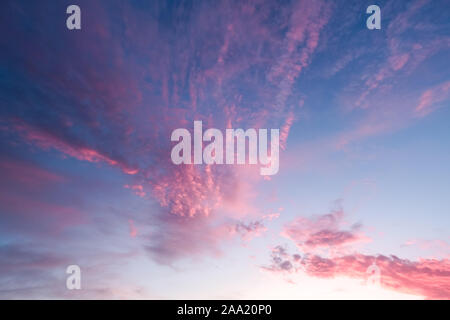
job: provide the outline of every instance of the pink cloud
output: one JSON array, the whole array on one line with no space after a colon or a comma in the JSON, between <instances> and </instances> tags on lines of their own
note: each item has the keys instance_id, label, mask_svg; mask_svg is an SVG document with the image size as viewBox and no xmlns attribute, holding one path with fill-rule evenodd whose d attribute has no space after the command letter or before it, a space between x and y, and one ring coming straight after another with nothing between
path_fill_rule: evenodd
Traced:
<instances>
[{"instance_id":1,"label":"pink cloud","mask_svg":"<svg viewBox=\"0 0 450 320\"><path fill-rule=\"evenodd\" d=\"M275 108L278 112L286 110L286 101L291 94L293 85L303 69L307 67L311 59L311 56L317 48L321 31L328 21L330 13L326 4L320 0L313 3L306 1L298 1L293 8L289 23L289 30L283 44L281 56L271 69L268 75L269 80L274 82L279 88L278 92L275 99ZM287 118L286 123L290 123L287 128L288 130L293 121L291 113ZM296 49L301 46L300 52Z\"/></svg>"},{"instance_id":2,"label":"pink cloud","mask_svg":"<svg viewBox=\"0 0 450 320\"><path fill-rule=\"evenodd\" d=\"M15 121L14 125L14 129L22 135L25 140L45 150L51 149L55 149L66 155L73 157L79 160L96 163L97 162L104 162L112 166L119 166L126 173L131 175L136 174L139 170L129 168L127 165L104 154L92 148L84 146L80 144L70 143L51 133L31 126L21 121Z\"/></svg>"},{"instance_id":3,"label":"pink cloud","mask_svg":"<svg viewBox=\"0 0 450 320\"><path fill-rule=\"evenodd\" d=\"M392 123L388 121L384 122L377 119L368 118L357 125L353 128L343 132L337 135L333 142L334 147L338 149L343 149L350 144L380 134L388 132L392 129Z\"/></svg>"},{"instance_id":4,"label":"pink cloud","mask_svg":"<svg viewBox=\"0 0 450 320\"><path fill-rule=\"evenodd\" d=\"M146 192L144 192L144 187L141 185L130 185L126 184L128 185L124 185L125 188L133 190L135 194L139 196L140 197L144 198L146 196Z\"/></svg>"},{"instance_id":5,"label":"pink cloud","mask_svg":"<svg viewBox=\"0 0 450 320\"><path fill-rule=\"evenodd\" d=\"M365 279L367 278L367 268L375 261L381 272L381 285L402 292L424 296L429 299L450 299L450 260L446 259L441 260L427 259L421 259L417 261L412 261L405 259L401 259L395 256L369 256L360 254L344 256L329 259L316 256L311 257L306 264L306 272L310 275L320 277L333 277L342 276Z\"/></svg>"},{"instance_id":6,"label":"pink cloud","mask_svg":"<svg viewBox=\"0 0 450 320\"><path fill-rule=\"evenodd\" d=\"M344 277L362 279L368 279L368 267L375 263L381 271L381 285L386 288L397 291L422 296L431 299L450 299L450 261L447 257L443 259L430 259L420 258L415 261L399 258L395 256L377 255L368 255L357 252L355 245L370 240L360 232L360 225L354 225L349 228L345 229L344 212L340 207L328 214L307 218L300 217L285 226L282 234L294 242L300 253L290 254L284 246L276 246L271 251L271 265L262 267L262 269L277 273L294 273L301 272L313 277L326 278ZM407 245L415 245L418 241L408 241ZM444 244L448 247L445 242L437 242L441 245Z\"/></svg>"},{"instance_id":7,"label":"pink cloud","mask_svg":"<svg viewBox=\"0 0 450 320\"><path fill-rule=\"evenodd\" d=\"M450 46L450 37L439 35L439 33L427 33L426 30L432 30L436 26L429 25L424 30L420 30L417 26L423 23L419 13L422 8L428 5L431 5L429 0L418 0L413 2L407 8L392 19L387 27L386 35L388 46L385 58L368 65L357 81L357 83L351 84L351 88L359 88L355 98L346 107L347 110L352 110L356 107L361 109L374 108L378 106L371 101L376 101L387 91L391 90L400 83L399 79L411 74L423 62L441 49L448 49ZM405 37L405 33L409 30L413 30L420 35L412 39ZM360 87L361 78L364 84ZM416 39L421 39L419 44Z\"/></svg>"},{"instance_id":8,"label":"pink cloud","mask_svg":"<svg viewBox=\"0 0 450 320\"><path fill-rule=\"evenodd\" d=\"M415 295L422 296L428 299L450 299L450 259L444 259L440 260L434 259L421 259L414 261L399 258L395 256L387 256L381 255L373 256L356 253L331 257L324 257L316 254L301 256L298 254L289 254L284 247L277 246L273 249L271 255L271 265L262 267L265 270L277 273L292 273L303 272L312 277L327 278L344 277L367 280L368 278L368 267L374 264L380 269L380 283L382 287L396 291Z\"/></svg>"},{"instance_id":9,"label":"pink cloud","mask_svg":"<svg viewBox=\"0 0 450 320\"><path fill-rule=\"evenodd\" d=\"M283 229L282 235L293 241L299 249L303 252L309 253L324 249L334 253L345 250L348 246L363 242L370 241L360 230L362 226L355 224L346 229L342 229L345 225L344 216L344 211L340 208L334 210L330 213L309 218L300 217L289 223Z\"/></svg>"},{"instance_id":10,"label":"pink cloud","mask_svg":"<svg viewBox=\"0 0 450 320\"><path fill-rule=\"evenodd\" d=\"M421 97L420 97L418 105L414 108L415 115L418 117L423 117L427 115L437 109L437 104L446 100L450 98L450 81L447 81L433 88L429 89L422 93Z\"/></svg>"},{"instance_id":11,"label":"pink cloud","mask_svg":"<svg viewBox=\"0 0 450 320\"><path fill-rule=\"evenodd\" d=\"M4 213L4 221L5 225L11 223L15 228L19 221L21 222L19 228L26 228L31 232L45 232L51 234L57 234L70 227L82 224L86 222L86 216L84 212L73 206L49 202L31 198L23 195L18 195L11 192L0 192L0 199Z\"/></svg>"},{"instance_id":12,"label":"pink cloud","mask_svg":"<svg viewBox=\"0 0 450 320\"><path fill-rule=\"evenodd\" d=\"M405 247L414 247L415 250L420 250L425 251L432 257L450 257L450 245L447 241L438 239L431 240L419 239L411 239L406 241L402 246Z\"/></svg>"},{"instance_id":13,"label":"pink cloud","mask_svg":"<svg viewBox=\"0 0 450 320\"><path fill-rule=\"evenodd\" d=\"M40 167L36 164L17 159L1 158L0 163L0 199L2 206L2 226L10 230L18 228L33 233L38 233L42 231L45 233L58 233L69 227L86 222L85 212L78 207L66 203L53 195L69 182L69 178Z\"/></svg>"},{"instance_id":14,"label":"pink cloud","mask_svg":"<svg viewBox=\"0 0 450 320\"><path fill-rule=\"evenodd\" d=\"M409 54L407 53L396 56L393 56L389 58L389 61L393 70L397 71L403 68L409 59Z\"/></svg>"},{"instance_id":15,"label":"pink cloud","mask_svg":"<svg viewBox=\"0 0 450 320\"><path fill-rule=\"evenodd\" d=\"M280 146L284 151L286 148L286 146L287 140L291 126L292 126L295 119L294 115L291 111L285 121L284 125L281 127L280 136Z\"/></svg>"},{"instance_id":16,"label":"pink cloud","mask_svg":"<svg viewBox=\"0 0 450 320\"><path fill-rule=\"evenodd\" d=\"M245 166L237 168L214 166L175 166L170 161L170 132L177 127L191 127L193 119L203 121L207 127L281 128L281 148L285 149L290 130L295 120L295 110L288 100L300 101L293 88L302 71L309 65L318 46L322 31L330 16L329 7L324 1L299 1L285 6L269 1L261 5L250 3L237 3L232 5L224 1L210 6L196 4L193 9L193 18L183 25L183 34L172 34L172 41L167 41L168 30L161 26L159 20L146 15L132 5L122 5L120 17L128 22L123 26L123 38L115 37L114 30L107 27L115 14L97 4L92 4L97 14L95 21L91 21L92 33L73 40L74 56L56 56L38 43L38 39L30 39L30 47L36 46L36 55L24 57L30 80L42 79L51 92L61 92L62 98L43 91L42 96L48 97L48 122L25 118L18 121L12 121L12 127L27 142L44 150L57 150L66 157L120 168L123 172L135 176L125 185L140 197L152 196L160 207L148 213L148 219L139 222L153 227L154 215L158 215L161 230L148 236L149 252L167 260L190 253L205 252L216 252L219 242L230 237L230 224L226 217L240 221L261 221L261 212L253 202L260 177L255 178L252 168ZM251 233L242 224L235 235L247 238L264 230L259 224L250 227ZM286 25L275 25L266 18L274 13L278 19L289 21ZM52 72L34 63L36 56L46 65L52 65L57 72ZM54 116L52 107L64 104L60 114ZM35 105L25 99L20 105ZM145 239L146 228L139 231ZM128 54L128 48L134 48L132 56ZM197 229L194 223L199 223L204 229ZM261 69L263 74L252 72ZM44 112L36 107L36 112Z\"/></svg>"},{"instance_id":17,"label":"pink cloud","mask_svg":"<svg viewBox=\"0 0 450 320\"><path fill-rule=\"evenodd\" d=\"M271 221L275 219L278 219L280 215L280 213L276 212L277 213L272 213L264 215L263 216L262 218Z\"/></svg>"},{"instance_id":18,"label":"pink cloud","mask_svg":"<svg viewBox=\"0 0 450 320\"><path fill-rule=\"evenodd\" d=\"M129 230L130 237L134 238L138 235L138 231L135 225L133 220L130 219L128 222L129 222L129 226L130 232Z\"/></svg>"},{"instance_id":19,"label":"pink cloud","mask_svg":"<svg viewBox=\"0 0 450 320\"><path fill-rule=\"evenodd\" d=\"M7 181L16 185L20 185L20 188L25 188L28 190L38 190L50 185L65 182L66 178L56 173L49 171L34 164L21 161L17 159L0 159L0 171L3 181Z\"/></svg>"},{"instance_id":20,"label":"pink cloud","mask_svg":"<svg viewBox=\"0 0 450 320\"><path fill-rule=\"evenodd\" d=\"M174 167L170 174L162 176L156 181L152 183L153 193L162 207L168 208L170 213L182 216L194 217L199 214L205 216L209 216L212 210L218 207L222 200L222 190L221 185L223 181L213 173L213 168L210 166L201 167L192 165L188 165L181 167Z\"/></svg>"}]
</instances>

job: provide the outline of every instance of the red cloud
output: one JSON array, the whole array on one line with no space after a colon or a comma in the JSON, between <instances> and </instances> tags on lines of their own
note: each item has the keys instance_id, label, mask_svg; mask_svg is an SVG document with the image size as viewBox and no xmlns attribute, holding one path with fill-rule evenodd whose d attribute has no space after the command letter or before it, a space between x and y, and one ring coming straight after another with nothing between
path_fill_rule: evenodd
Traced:
<instances>
[{"instance_id":1,"label":"red cloud","mask_svg":"<svg viewBox=\"0 0 450 320\"><path fill-rule=\"evenodd\" d=\"M270 266L263 267L263 269L273 272L298 272L302 271L311 276L323 278L346 277L368 280L368 275L367 270L374 262L380 270L380 284L386 288L405 293L422 296L428 299L450 299L450 259L444 259L440 260L434 259L421 259L417 261L413 261L406 259L401 259L395 256L386 256L382 255L374 256L357 253L333 258L328 258L317 255L308 256L308 255L302 257L297 254L289 255L284 247L278 246L272 250Z\"/></svg>"},{"instance_id":2,"label":"red cloud","mask_svg":"<svg viewBox=\"0 0 450 320\"><path fill-rule=\"evenodd\" d=\"M403 292L423 296L430 299L450 299L450 259L439 260L431 259L422 259L418 261L412 261L405 259L401 259L395 256L372 256L360 254L354 254L335 258L326 258L314 256L305 261L306 271L309 275L320 277L332 277L343 276L366 279L367 277L367 268L375 261L381 272L381 284L386 287Z\"/></svg>"},{"instance_id":3,"label":"red cloud","mask_svg":"<svg viewBox=\"0 0 450 320\"><path fill-rule=\"evenodd\" d=\"M342 230L344 213L341 208L328 214L310 218L299 218L287 225L284 230L284 235L291 239L304 254L289 254L284 247L278 246L272 249L271 256L271 265L262 268L274 272L304 272L310 276L324 278L345 277L363 279L368 279L368 267L375 263L381 273L381 285L387 288L406 293L423 296L429 299L450 299L450 262L449 258L441 259L421 259L414 261L399 258L395 256L377 255L367 255L356 252L351 253L342 249L347 246L368 239L359 232L360 226L356 224L348 230ZM320 254L317 249L327 249L325 254Z\"/></svg>"}]
</instances>

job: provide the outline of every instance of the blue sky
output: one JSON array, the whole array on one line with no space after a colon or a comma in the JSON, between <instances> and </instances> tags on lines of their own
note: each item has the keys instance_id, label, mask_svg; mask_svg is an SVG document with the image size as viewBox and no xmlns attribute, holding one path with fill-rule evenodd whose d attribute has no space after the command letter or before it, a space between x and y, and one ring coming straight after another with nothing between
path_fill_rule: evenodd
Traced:
<instances>
[{"instance_id":1,"label":"blue sky","mask_svg":"<svg viewBox=\"0 0 450 320\"><path fill-rule=\"evenodd\" d=\"M0 298L250 298L450 298L449 230L450 156L449 146L450 52L450 2L443 0L381 1L381 30L366 29L367 9L371 1L106 1L76 1L81 10L81 30L66 29L68 1L4 1L0 5L0 174ZM275 128L280 130L280 171L274 176L263 178L254 165L174 165L170 160L172 130L180 127L193 131L193 122L202 120L204 128ZM77 263L82 271L83 290L66 290L66 266ZM366 269L374 262L381 270L380 288L368 288Z\"/></svg>"}]
</instances>

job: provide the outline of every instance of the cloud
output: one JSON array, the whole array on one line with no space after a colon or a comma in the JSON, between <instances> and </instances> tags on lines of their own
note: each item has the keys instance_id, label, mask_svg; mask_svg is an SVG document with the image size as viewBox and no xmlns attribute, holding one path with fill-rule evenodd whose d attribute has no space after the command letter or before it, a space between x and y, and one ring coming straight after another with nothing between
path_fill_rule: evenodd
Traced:
<instances>
[{"instance_id":1,"label":"cloud","mask_svg":"<svg viewBox=\"0 0 450 320\"><path fill-rule=\"evenodd\" d=\"M146 192L144 192L144 189L142 185L129 185L128 184L124 185L125 188L133 190L136 195L143 198L146 196Z\"/></svg>"},{"instance_id":2,"label":"cloud","mask_svg":"<svg viewBox=\"0 0 450 320\"><path fill-rule=\"evenodd\" d=\"M359 254L345 256L327 259L317 256L310 258L305 270L309 275L321 277L330 277L343 276L366 279L367 275L367 268L375 261L381 272L381 285L403 292L424 296L430 299L450 299L450 261L447 259L440 260L428 259L421 259L417 261L412 261L405 259L401 259L395 256L371 256Z\"/></svg>"},{"instance_id":3,"label":"cloud","mask_svg":"<svg viewBox=\"0 0 450 320\"><path fill-rule=\"evenodd\" d=\"M44 234L48 235L62 232L66 228L83 224L86 220L86 216L81 207L73 204L64 202L65 196L60 198L54 196L65 189L62 188L69 183L69 179L61 174L55 173L48 170L33 162L14 157L2 156L0 159L0 174L2 178L0 182L1 220L0 228L4 234L8 234L12 232L24 232L28 234Z\"/></svg>"},{"instance_id":4,"label":"cloud","mask_svg":"<svg viewBox=\"0 0 450 320\"><path fill-rule=\"evenodd\" d=\"M369 238L362 233L360 224L354 224L345 230L344 211L339 205L338 208L327 214L315 216L308 218L300 217L289 223L283 228L282 235L293 241L302 252L310 253L319 250L326 250L334 252L345 250L348 246L352 246L358 243L369 241Z\"/></svg>"},{"instance_id":5,"label":"cloud","mask_svg":"<svg viewBox=\"0 0 450 320\"><path fill-rule=\"evenodd\" d=\"M64 140L57 136L49 132L35 128L34 128L19 120L20 121L14 121L13 128L15 130L27 141L45 150L56 149L64 154L75 158L79 160L91 162L104 162L112 166L120 166L126 174L136 174L139 170L127 167L127 165L116 160L109 156L87 146Z\"/></svg>"},{"instance_id":6,"label":"cloud","mask_svg":"<svg viewBox=\"0 0 450 320\"><path fill-rule=\"evenodd\" d=\"M421 296L430 299L450 299L450 260L446 259L421 259L414 261L399 258L395 256L375 255L368 255L357 253L346 255L330 257L325 257L318 255L309 255L301 256L298 254L290 254L282 247L277 246L273 249L271 255L271 265L262 267L265 270L276 273L292 273L301 272L313 277L324 278L328 278L345 277L366 280L368 279L368 267L374 264L380 269L380 282L382 287L400 292Z\"/></svg>"},{"instance_id":7,"label":"cloud","mask_svg":"<svg viewBox=\"0 0 450 320\"><path fill-rule=\"evenodd\" d=\"M402 247L409 247L413 248L416 252L421 250L422 254L426 252L429 256L434 258L441 257L448 258L450 250L450 245L447 241L438 239L429 240L423 239L411 239L406 241L402 245Z\"/></svg>"},{"instance_id":8,"label":"cloud","mask_svg":"<svg viewBox=\"0 0 450 320\"><path fill-rule=\"evenodd\" d=\"M430 5L430 0L416 0L397 15L388 24L386 33L387 39L387 52L383 52L387 59L377 59L381 61L368 64L362 78L365 79L362 91L355 102L355 106L359 108L366 108L370 107L371 103L370 95L379 95L384 90L390 89L399 77L412 73L414 69L428 57L437 51L446 47L448 48L447 41L441 39L430 33L428 28L421 30L415 27L415 23L426 23L419 13L422 8ZM405 32L414 28L417 35L415 39L410 39L404 36ZM389 3L385 11L389 10L393 3ZM417 38L421 38L421 45L417 45Z\"/></svg>"},{"instance_id":9,"label":"cloud","mask_svg":"<svg viewBox=\"0 0 450 320\"><path fill-rule=\"evenodd\" d=\"M381 273L381 285L386 288L397 291L421 296L431 299L450 299L450 262L449 258L439 259L430 259L420 258L415 261L399 258L393 255L371 255L360 253L354 245L362 241L366 241L367 237L360 233L361 225L354 225L348 230L342 230L344 212L340 209L336 209L329 214L308 218L299 218L287 224L282 234L294 242L299 251L293 254L289 253L285 246L277 246L271 249L270 264L261 268L274 273L303 273L311 277L328 278L344 277L368 280L368 267L375 263ZM409 246L413 242L408 242Z\"/></svg>"},{"instance_id":10,"label":"cloud","mask_svg":"<svg viewBox=\"0 0 450 320\"><path fill-rule=\"evenodd\" d=\"M50 246L42 244L38 246L34 242L10 242L0 244L0 271L2 275L0 279L0 298L5 299L118 299L142 299L154 296L145 288L128 280L126 285L117 270L117 266L124 267L123 259L133 257L134 253L121 253L104 250L100 252L90 251L83 251L85 258L76 257L71 250L67 250L67 246L63 246L64 251L54 243ZM66 268L75 261L80 264L82 290L66 290Z\"/></svg>"},{"instance_id":11,"label":"cloud","mask_svg":"<svg viewBox=\"0 0 450 320\"><path fill-rule=\"evenodd\" d=\"M217 257L221 255L220 243L227 239L231 236L229 225L225 224L219 224L213 225L207 217L203 216L195 216L190 218L184 216L172 215L165 213L160 213L152 224L152 231L145 236L149 240L143 245L146 251L152 259L158 263L165 265L173 265L177 260L189 259L191 260L200 258L205 255L210 255Z\"/></svg>"},{"instance_id":12,"label":"cloud","mask_svg":"<svg viewBox=\"0 0 450 320\"><path fill-rule=\"evenodd\" d=\"M129 227L130 231L129 232L131 237L134 238L138 235L138 231L133 220L130 219L129 222Z\"/></svg>"},{"instance_id":13,"label":"cloud","mask_svg":"<svg viewBox=\"0 0 450 320\"><path fill-rule=\"evenodd\" d=\"M423 117L437 109L437 105L441 102L448 100L450 96L450 81L447 81L433 88L429 89L422 93L420 97L418 105L414 108L415 115L418 117Z\"/></svg>"},{"instance_id":14,"label":"cloud","mask_svg":"<svg viewBox=\"0 0 450 320\"><path fill-rule=\"evenodd\" d=\"M267 231L267 229L264 225L262 221L253 221L247 224L243 223L244 222L239 222L235 225L235 229L236 231L241 237L244 241L248 241L255 237L261 236L263 233Z\"/></svg>"},{"instance_id":15,"label":"cloud","mask_svg":"<svg viewBox=\"0 0 450 320\"><path fill-rule=\"evenodd\" d=\"M38 246L50 237L75 245L85 240L97 244L116 239L119 246L139 243L147 255L159 263L172 264L181 259L221 254L223 244L234 236L247 241L266 233L268 221L277 218L278 214L266 215L265 200L257 197L261 177L249 166L236 167L216 166L175 166L170 160L170 132L179 127L190 128L194 120L202 120L206 127L227 128L280 128L281 147L286 152L294 123L299 119L298 108L308 101L304 94L310 79L308 72L323 56L326 45L333 41L347 44L346 39L360 37L333 37L329 32L341 23L329 23L338 7L323 1L198 2L169 5L159 1L118 3L81 1L83 11L96 13L83 16L83 32L70 33L63 27L55 27L55 17L66 10L63 3L5 3L0 14L0 27L9 31L0 40L0 97L0 125L1 151L11 158L0 160L2 229L9 238L17 231ZM362 96L361 106L382 92L381 107L333 140L325 146L342 147L352 142L390 130L413 104L401 104L390 114L394 102L382 91L395 87L397 76L409 76L427 58L448 47L450 42L439 27L415 29L418 39L403 38L408 28L413 27L420 10L430 2L415 2L407 12L394 19L388 30L388 43L379 43L340 58L328 76L342 76L347 68L360 70L353 62L379 56L355 74L349 89L352 105ZM300 250L311 254L325 250L337 254L347 253L347 248L367 240L360 225L346 225L343 212L338 209L326 215L298 219L285 227L283 235L293 240ZM415 112L418 116L431 112L447 95L446 83L429 85L417 102ZM293 257L281 267L287 270L294 270L297 259ZM30 29L29 20L40 26ZM46 259L44 250L35 252ZM382 48L373 54L373 46ZM125 287L124 292L137 292ZM64 258L60 252L51 253Z\"/></svg>"},{"instance_id":16,"label":"cloud","mask_svg":"<svg viewBox=\"0 0 450 320\"><path fill-rule=\"evenodd\" d=\"M55 29L53 36L63 42L54 51L38 44L45 35L39 32L26 40L36 48L33 56L24 50L25 42L14 42L12 50L21 53L25 63L23 68L19 68L11 51L4 52L5 60L10 62L13 76L9 83L20 90L9 92L10 109L2 110L7 130L15 133L33 147L48 151L57 150L66 157L106 166L118 167L125 173L133 176L134 182L126 184L140 196L151 195L166 213L192 217L199 215L211 216L213 212L243 196L233 190L242 185L235 169L213 169L209 167L174 166L170 161L170 132L177 127L190 127L194 119L203 120L206 125L222 128L230 125L244 127L280 127L282 144L284 149L295 116L291 107L285 106L301 70L307 67L318 44L320 32L327 21L328 12L323 2L316 2L311 6L305 1L300 1L292 6L269 2L262 5L219 2L212 4L196 4L191 8L180 6L167 25L161 25L158 19L144 15L136 4L125 4L120 9L110 4L83 3L84 10L96 10L96 19L86 16L84 23L93 31L81 37L74 36L68 44L66 35ZM288 21L287 25L274 26L267 17L274 12L277 19ZM25 32L21 23L11 21L11 30L18 34ZM156 3L148 6L147 10L158 12L165 10ZM19 5L7 8L12 15L20 15ZM251 70L263 67L266 71L256 78ZM187 20L175 18L183 12L193 16ZM117 20L129 21L125 25L112 27ZM173 32L173 28L186 30L183 35ZM45 9L44 5L35 7L37 14ZM35 66L35 56L40 56L40 64ZM44 22L41 27L45 30L52 26ZM68 47L72 48L68 54L60 54Z\"/></svg>"}]
</instances>

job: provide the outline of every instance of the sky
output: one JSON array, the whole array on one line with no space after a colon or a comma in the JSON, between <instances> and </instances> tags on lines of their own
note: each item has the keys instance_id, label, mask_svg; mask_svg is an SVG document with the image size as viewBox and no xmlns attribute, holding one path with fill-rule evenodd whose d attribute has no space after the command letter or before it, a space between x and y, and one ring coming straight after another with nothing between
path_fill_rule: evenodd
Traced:
<instances>
[{"instance_id":1,"label":"sky","mask_svg":"<svg viewBox=\"0 0 450 320\"><path fill-rule=\"evenodd\" d=\"M450 125L450 0L332 1L308 0L292 1L99 1L23 1L3 0L0 5L0 299L446 299L450 299ZM194 121L202 121L205 128L280 129L279 173L262 177L256 164L173 164L171 133L179 127L193 132ZM68 30L66 8L73 3L81 8L81 30ZM366 7L374 4L381 8L381 29L368 30ZM81 290L67 290L68 265L81 267Z\"/></svg>"}]
</instances>

